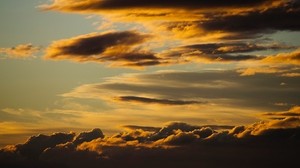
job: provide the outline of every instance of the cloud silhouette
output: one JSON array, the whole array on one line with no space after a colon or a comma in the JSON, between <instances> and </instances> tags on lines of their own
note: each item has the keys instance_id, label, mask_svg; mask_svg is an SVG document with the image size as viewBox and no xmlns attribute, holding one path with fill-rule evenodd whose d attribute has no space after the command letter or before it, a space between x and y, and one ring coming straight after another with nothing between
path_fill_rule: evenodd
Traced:
<instances>
[{"instance_id":1,"label":"cloud silhouette","mask_svg":"<svg viewBox=\"0 0 300 168\"><path fill-rule=\"evenodd\" d=\"M152 103L156 104L171 105L180 105L197 104L201 104L204 102L194 101L190 101L178 100L160 99L149 98L145 97L129 96L123 96L115 98L115 100L126 102L134 102L143 103L147 103L151 104Z\"/></svg>"},{"instance_id":2,"label":"cloud silhouette","mask_svg":"<svg viewBox=\"0 0 300 168\"><path fill-rule=\"evenodd\" d=\"M214 130L208 127L195 126L180 122L171 122L159 129L142 130L138 128L130 130L110 136L103 136L100 129L95 129L90 132L80 133L75 139L73 134L57 133L50 136L42 135L30 138L26 143L6 147L0 150L0 165L7 167L30 167L34 166L53 167L80 167L84 166L89 167L122 167L126 166L135 167L142 167L165 166L180 167L184 165L195 166L200 163L206 167L212 168L221 166L240 167L242 164L245 167L261 167L270 166L274 167L287 166L298 166L297 157L297 147L300 143L300 117L288 117L280 120L274 120L259 122L246 126L237 126L229 130ZM83 137L87 138L87 141L77 141ZM24 151L24 147L27 151L31 151L30 155ZM223 162L212 162L217 159ZM33 154L33 151L38 151Z\"/></svg>"}]
</instances>

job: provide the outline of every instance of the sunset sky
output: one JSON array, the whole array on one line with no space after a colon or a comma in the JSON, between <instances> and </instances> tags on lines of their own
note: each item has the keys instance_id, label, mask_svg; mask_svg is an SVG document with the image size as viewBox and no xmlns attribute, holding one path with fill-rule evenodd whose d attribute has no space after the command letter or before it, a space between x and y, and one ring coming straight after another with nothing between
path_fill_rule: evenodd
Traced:
<instances>
[{"instance_id":1,"label":"sunset sky","mask_svg":"<svg viewBox=\"0 0 300 168\"><path fill-rule=\"evenodd\" d=\"M7 151L24 158L38 155L40 160L33 165L34 161L14 162L15 155L11 156L11 162L2 163L6 166L43 165L45 157L49 166L62 164L71 167L79 166L51 156L61 151L62 145L73 150L66 155L85 158L92 165L102 164L108 167L119 167L108 160L118 161L118 156L133 153L137 148L142 149L130 159L139 158L139 162L135 164L125 159L119 162L135 166L142 165L144 157L165 155L162 160L168 160L171 151L178 152L178 157L187 153L197 153L197 148L208 149L212 153L230 149L227 145L221 146L230 139L242 144L261 145L261 141L268 142L268 138L293 139L287 146L277 148L276 144L265 147L264 152L272 147L274 158L285 149L287 157L294 154L293 144L300 146L300 0L175 0L169 1L151 0L0 0L0 7L0 144L0 161L8 157ZM181 158L182 164L190 159L190 167L198 158ZM207 143L216 143L223 149L206 147ZM35 143L42 144L35 153L26 154L27 150L36 151ZM206 167L219 167L219 165L205 163ZM45 136L47 140L39 142L40 136ZM60 140L52 142L58 134ZM259 147L253 153L261 151ZM235 150L241 149L233 145ZM169 165L168 161L161 165ZM185 152L181 148L188 148Z\"/></svg>"}]
</instances>

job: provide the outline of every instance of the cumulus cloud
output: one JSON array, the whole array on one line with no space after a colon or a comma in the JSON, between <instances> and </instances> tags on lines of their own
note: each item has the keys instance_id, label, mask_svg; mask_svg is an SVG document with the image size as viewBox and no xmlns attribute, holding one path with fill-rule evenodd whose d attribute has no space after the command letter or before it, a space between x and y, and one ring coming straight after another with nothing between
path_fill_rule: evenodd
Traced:
<instances>
[{"instance_id":1,"label":"cumulus cloud","mask_svg":"<svg viewBox=\"0 0 300 168\"><path fill-rule=\"evenodd\" d=\"M24 59L30 58L34 57L33 54L39 51L40 51L40 47L37 47L29 43L27 44L21 44L14 47L8 48L0 48L0 54L3 54L9 58Z\"/></svg>"},{"instance_id":2,"label":"cumulus cloud","mask_svg":"<svg viewBox=\"0 0 300 168\"><path fill-rule=\"evenodd\" d=\"M75 137L74 133L57 133L49 136L43 135L35 136L29 139L26 143L22 144L8 146L0 150L0 165L8 167L28 167L35 165L46 167L111 167L143 167L164 166L181 167L184 165L195 166L200 164L212 168L222 166L238 167L245 165L244 167L261 167L270 166L274 167L289 166L297 166L297 147L300 141L300 121L299 117L288 117L280 120L261 121L247 126L237 126L228 130L217 130L207 127L190 125L186 123L178 122L171 122L158 129L143 130L137 127L128 130L111 136L103 136L100 129L95 129L90 132L85 132L80 134ZM21 152L25 148L29 150L40 149L32 157L28 157L27 153ZM77 142L78 137L87 137L85 141ZM213 162L217 159L222 161L222 163ZM93 137L97 131L98 135Z\"/></svg>"},{"instance_id":3,"label":"cumulus cloud","mask_svg":"<svg viewBox=\"0 0 300 168\"><path fill-rule=\"evenodd\" d=\"M78 62L98 62L100 63L105 62L109 62L113 64L120 64L120 66L142 66L159 64L159 59L151 52L139 49L138 46L143 43L152 36L131 31L125 31L123 32L97 33L83 35L69 39L61 40L53 42L47 49L46 52L45 59L62 60L70 60Z\"/></svg>"}]
</instances>

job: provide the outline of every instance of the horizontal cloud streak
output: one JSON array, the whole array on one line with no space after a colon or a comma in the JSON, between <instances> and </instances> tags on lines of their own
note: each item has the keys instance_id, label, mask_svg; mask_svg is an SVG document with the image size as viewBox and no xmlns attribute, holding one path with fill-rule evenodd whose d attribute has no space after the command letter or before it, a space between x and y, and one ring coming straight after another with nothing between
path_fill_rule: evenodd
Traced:
<instances>
[{"instance_id":1,"label":"horizontal cloud streak","mask_svg":"<svg viewBox=\"0 0 300 168\"><path fill-rule=\"evenodd\" d=\"M164 2L157 0L148 1L146 0L135 1L133 0L122 0L124 1L116 0L91 0L78 2L73 0L55 0L52 4L41 6L46 9L50 9L72 11L92 11L112 9L122 9L143 8L145 9L150 8L163 8L170 9L174 8L183 9L197 9L214 8L218 7L222 8L246 7L264 4L271 2L268 0L250 0L238 1L228 2L225 0L200 1L192 0L180 1L182 0L175 0L171 2Z\"/></svg>"},{"instance_id":2,"label":"horizontal cloud streak","mask_svg":"<svg viewBox=\"0 0 300 168\"><path fill-rule=\"evenodd\" d=\"M296 84L300 82L298 77L292 78L279 75L275 76L271 74L262 74L254 76L243 76L233 71L217 71L189 72L172 71L170 72L160 72L145 74L127 74L122 76L111 78L101 83L83 85L76 88L70 92L62 95L66 97L83 98L102 99L107 101L111 101L115 98L124 98L120 99L127 102L162 103L164 102L169 105L178 103L172 102L167 103L163 100L175 100L179 102L199 102L190 105L204 105L209 106L211 105L230 106L238 108L254 108L256 111L261 108L270 108L274 110L278 108L274 103L281 102L292 104L297 104L298 100L297 94L299 90ZM287 83L286 87L281 85L282 82Z\"/></svg>"},{"instance_id":3,"label":"horizontal cloud streak","mask_svg":"<svg viewBox=\"0 0 300 168\"><path fill-rule=\"evenodd\" d=\"M114 99L117 100L126 102L130 102L147 103L163 104L166 105L181 105L196 104L200 104L203 102L193 101L176 100L162 99L157 99L144 97L130 96L121 96Z\"/></svg>"}]
</instances>

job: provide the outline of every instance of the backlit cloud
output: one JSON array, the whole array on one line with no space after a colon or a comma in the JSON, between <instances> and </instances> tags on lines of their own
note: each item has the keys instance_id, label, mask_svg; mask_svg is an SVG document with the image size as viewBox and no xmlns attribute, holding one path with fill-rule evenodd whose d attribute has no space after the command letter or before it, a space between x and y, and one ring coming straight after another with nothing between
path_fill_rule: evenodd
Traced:
<instances>
[{"instance_id":1,"label":"backlit cloud","mask_svg":"<svg viewBox=\"0 0 300 168\"><path fill-rule=\"evenodd\" d=\"M150 35L142 34L136 32L128 31L123 32L97 33L88 34L68 39L53 42L47 49L46 52L45 59L62 60L70 60L78 62L109 62L113 64L120 64L120 66L142 66L160 64L159 59L152 53L148 51L140 49L138 46L145 42L145 41L151 37Z\"/></svg>"},{"instance_id":2,"label":"backlit cloud","mask_svg":"<svg viewBox=\"0 0 300 168\"><path fill-rule=\"evenodd\" d=\"M178 104L185 105L204 105L214 107L217 105L222 106L228 106L239 108L241 107L254 108L255 110L267 108L275 109L279 108L273 104L280 102L285 102L289 104L297 104L298 100L297 93L299 92L299 88L296 83L299 83L299 78L293 78L280 75L276 76L272 74L263 74L252 76L240 76L240 74L233 71L216 71L194 72L169 71L144 74L128 74L108 79L108 80L101 83L81 85L70 92L62 95L65 97L99 99L109 102L116 99L120 101L131 103L136 103L136 102L149 104L154 103L164 105L174 105ZM282 83L286 84L284 87Z\"/></svg>"},{"instance_id":3,"label":"backlit cloud","mask_svg":"<svg viewBox=\"0 0 300 168\"><path fill-rule=\"evenodd\" d=\"M290 166L298 166L297 157L300 133L299 127L300 123L299 117L289 117L279 120L263 121L245 126L237 126L228 130L215 130L209 127L197 126L179 122L170 122L160 128L147 130L136 127L126 131L110 136L103 136L101 129L96 129L76 135L73 133L57 133L50 135L44 135L32 136L25 143L21 144L8 146L0 150L0 165L7 167L29 167L33 165L39 165L45 167L93 167L98 166L105 167L122 167L125 165L131 167L141 167L164 166L181 167L184 165L197 165L199 162L206 167L216 168L225 164L235 168L244 165L247 167L262 167L269 166L273 167ZM214 162L215 159L222 160L222 163ZM227 151L235 151L231 153Z\"/></svg>"}]
</instances>

